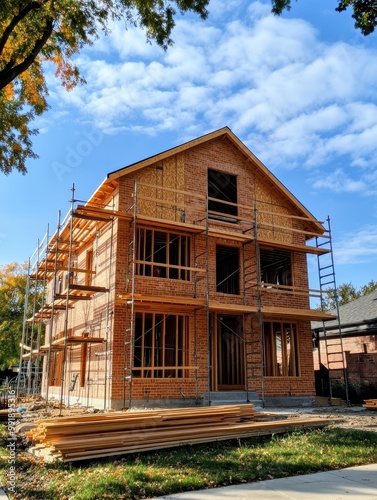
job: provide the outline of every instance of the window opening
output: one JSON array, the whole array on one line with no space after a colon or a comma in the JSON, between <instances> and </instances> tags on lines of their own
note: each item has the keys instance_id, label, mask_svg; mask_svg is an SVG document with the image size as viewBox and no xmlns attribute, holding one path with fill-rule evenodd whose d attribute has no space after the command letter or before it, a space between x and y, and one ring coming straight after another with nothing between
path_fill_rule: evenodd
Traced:
<instances>
[{"instance_id":1,"label":"window opening","mask_svg":"<svg viewBox=\"0 0 377 500\"><path fill-rule=\"evenodd\" d=\"M133 368L135 377L146 378L182 378L187 376L188 344L189 321L187 316L179 315L169 315L153 313L136 313L134 360Z\"/></svg>"},{"instance_id":2,"label":"window opening","mask_svg":"<svg viewBox=\"0 0 377 500\"><path fill-rule=\"evenodd\" d=\"M143 276L148 276L184 280L190 280L190 270L186 268L190 267L190 247L191 243L190 236L167 232L151 230L143 228L139 228L137 232L137 261L136 274Z\"/></svg>"},{"instance_id":3,"label":"window opening","mask_svg":"<svg viewBox=\"0 0 377 500\"><path fill-rule=\"evenodd\" d=\"M240 295L240 290L239 249L234 247L216 246L216 291L229 294L233 294Z\"/></svg>"},{"instance_id":4,"label":"window opening","mask_svg":"<svg viewBox=\"0 0 377 500\"><path fill-rule=\"evenodd\" d=\"M230 216L238 216L237 197L237 177L233 175L209 169L208 172L208 199L209 197L208 204L209 218L222 220L228 222L237 223L237 219L232 219L232 218L219 215L219 213ZM209 212L217 212L217 214L212 214Z\"/></svg>"},{"instance_id":5,"label":"window opening","mask_svg":"<svg viewBox=\"0 0 377 500\"><path fill-rule=\"evenodd\" d=\"M274 250L260 249L260 256L261 278L263 283L290 286L292 285L291 256L291 252L275 249Z\"/></svg>"},{"instance_id":6,"label":"window opening","mask_svg":"<svg viewBox=\"0 0 377 500\"><path fill-rule=\"evenodd\" d=\"M296 325L291 323L269 322L263 323L264 337L265 376L299 376L298 350Z\"/></svg>"}]
</instances>

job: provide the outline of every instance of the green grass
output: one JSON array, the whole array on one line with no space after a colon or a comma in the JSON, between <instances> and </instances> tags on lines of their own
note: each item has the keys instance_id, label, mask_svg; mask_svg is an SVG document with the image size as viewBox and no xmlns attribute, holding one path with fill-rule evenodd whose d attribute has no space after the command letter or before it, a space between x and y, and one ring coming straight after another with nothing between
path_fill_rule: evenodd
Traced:
<instances>
[{"instance_id":1,"label":"green grass","mask_svg":"<svg viewBox=\"0 0 377 500\"><path fill-rule=\"evenodd\" d=\"M55 463L46 465L21 451L17 452L17 492L9 495L11 499L62 500L138 499L203 488L208 488L335 469L377 462L377 433L335 428L318 429L279 435L183 447L94 461L69 464ZM0 482L6 487L7 456L4 447L0 451Z\"/></svg>"}]
</instances>

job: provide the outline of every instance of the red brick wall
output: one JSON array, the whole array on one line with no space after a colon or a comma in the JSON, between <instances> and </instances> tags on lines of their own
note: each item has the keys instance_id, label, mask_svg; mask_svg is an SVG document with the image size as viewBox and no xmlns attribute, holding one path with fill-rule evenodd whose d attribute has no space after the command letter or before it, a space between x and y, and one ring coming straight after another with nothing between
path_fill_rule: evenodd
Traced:
<instances>
[{"instance_id":1,"label":"red brick wall","mask_svg":"<svg viewBox=\"0 0 377 500\"><path fill-rule=\"evenodd\" d=\"M118 296L131 291L130 249L133 232L132 223L121 218L115 222L112 241L110 228L102 232L97 250L99 266L93 284L110 283L111 293L99 295L89 304L78 304L70 314L70 320L74 333L103 317L108 312L111 317L110 339L106 349L112 353L106 362L98 356L93 348L90 355L92 365L96 364L99 371L107 369L106 379L108 385L94 385L72 391L71 398L80 397L105 398L106 392L113 405L120 406L130 398L130 382L126 380L130 361L130 308ZM295 212L295 208L274 187L270 180L263 180L255 165L241 153L226 139L216 139L181 153L176 166L184 164L184 190L196 193L203 198L186 197L185 222L205 229L207 182L207 168L238 176L238 192L239 216L246 221L242 225L210 220L208 224L211 228L239 233L250 228L249 234L253 234L254 207L284 213ZM193 310L183 308L190 316L190 366L197 366L197 378L193 370L190 377L185 379L132 379L132 400L179 399L201 397L208 389L208 342L206 309ZM183 281L136 276L135 281L135 292L139 294L206 298L207 284L205 277L207 236L204 231L196 235L191 265L200 268L197 281ZM300 376L296 377L269 377L264 380L265 396L314 395L314 381L311 334L309 322L299 322L298 327ZM216 244L239 247L240 257L240 275L244 272L243 264L255 266L255 246L253 242L244 245L230 238L218 238L210 237L208 251L209 299L226 304L257 306L256 286L247 286L245 297L241 278L241 292L238 296L216 292ZM305 309L309 307L308 296L283 293L272 293L264 289L262 296L262 305ZM134 179L143 176L137 172L129 176L125 175L119 179L119 209L131 214L134 201ZM308 284L306 254L295 252L293 256L293 272L295 286L306 288ZM249 389L256 390L261 396L260 355L258 348L254 357L256 363L254 372L249 371ZM251 340L260 340L258 319L255 313L247 330L246 341L249 349ZM70 361L67 373L71 376L79 367L78 353L74 353ZM292 233L292 243L305 244L304 236L300 233ZM108 269L110 240L113 246L113 266L110 277ZM54 336L63 329L63 317L54 325ZM161 306L160 313L169 313L169 305ZM84 265L85 252L79 257L80 265ZM268 203L258 198L268 193ZM294 227L300 230L300 221L295 221ZM175 162L169 161L170 173ZM264 317L263 321L269 321L273 318Z\"/></svg>"},{"instance_id":2,"label":"red brick wall","mask_svg":"<svg viewBox=\"0 0 377 500\"><path fill-rule=\"evenodd\" d=\"M255 167L227 141L215 140L184 152L185 178L185 190L194 192L203 197L207 195L207 168L218 170L239 176L242 181L238 182L238 203L242 206L239 215L251 221L254 215L253 208L255 195L260 178L255 175ZM198 312L195 320L191 312L190 318L191 338L193 343L194 335L194 320L196 322L198 379L153 380L133 378L132 386L132 399L147 399L182 398L182 393L187 397L194 398L201 395L208 390L207 372L208 356L208 345L206 315L204 310ZM298 323L300 361L300 377L274 377L265 380L265 395L314 395L314 382L311 335L309 322ZM136 276L135 281L135 290L137 294L159 295L206 298L206 279L199 279L197 283L159 278ZM242 290L240 295L231 295L216 292L216 244L235 246L239 248L240 254L241 276L243 271L242 244L228 239L210 238L208 251L209 277L209 299L230 304L247 304L257 307L256 286L248 286L245 299ZM267 291L262 296L263 304L271 306L297 308L309 308L308 296L285 294L272 294ZM206 208L203 200L193 197L185 202L188 206L184 217L187 223L203 226L206 213ZM293 259L293 269L295 285L304 288L308 286L306 256L302 253L295 253ZM196 253L199 257L195 263L193 254L192 264L205 269L207 236L200 232L195 238ZM124 241L124 251L122 255L118 251L117 274L126 264L125 254L130 230L124 225L118 235L118 239ZM120 181L120 195L125 201L120 204L128 207L133 201L129 193L134 191L129 179L123 177ZM209 220L210 227L236 232L241 231L238 225ZM255 245L251 243L244 247L246 265L255 264ZM257 368L254 372L254 378L249 372L249 387L261 393L261 381ZM259 340L259 327L255 315L253 330L248 334ZM119 282L116 287L120 294L131 290L128 284ZM113 388L114 399L121 397L122 385L119 379L119 388ZM271 197L278 204L287 205L287 201L276 197L276 192L272 192ZM299 244L305 244L302 234L294 233L294 241ZM120 323L119 328L123 331L130 328L129 320ZM114 332L114 336L121 338L123 332ZM115 364L112 378L117 380ZM206 274L199 272L198 277L203 278ZM161 307L161 313L166 312L168 308ZM130 387L126 386L127 398ZM297 220L294 227L299 228Z\"/></svg>"},{"instance_id":3,"label":"red brick wall","mask_svg":"<svg viewBox=\"0 0 377 500\"><path fill-rule=\"evenodd\" d=\"M375 335L356 337L343 337L343 348L345 355L345 360L348 378L350 383L368 382L377 386L377 336ZM321 361L324 366L327 367L325 351L325 344L322 340L320 344L321 356ZM314 350L314 357L315 369L319 370L318 350ZM335 370L332 375L342 380L342 372Z\"/></svg>"}]
</instances>

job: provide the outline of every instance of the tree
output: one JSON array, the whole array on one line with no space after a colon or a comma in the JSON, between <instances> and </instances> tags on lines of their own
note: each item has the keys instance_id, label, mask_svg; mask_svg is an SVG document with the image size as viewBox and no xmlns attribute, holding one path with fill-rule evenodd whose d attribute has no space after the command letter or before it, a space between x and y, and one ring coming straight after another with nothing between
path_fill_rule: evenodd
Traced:
<instances>
[{"instance_id":1,"label":"tree","mask_svg":"<svg viewBox=\"0 0 377 500\"><path fill-rule=\"evenodd\" d=\"M108 33L110 21L124 19L127 26L134 25L146 30L147 41L154 41L165 49L172 44L171 34L175 24L176 8L182 13L190 11L196 13L203 19L207 17L207 6L210 0L2 0L0 8L0 169L7 175L14 169L26 174L26 159L38 157L32 150L31 136L38 132L30 126L33 119L48 109L47 99L48 91L43 72L43 65L50 62L55 66L56 76L60 77L64 87L68 90L84 81L72 58L85 46L91 44L102 32Z\"/></svg>"},{"instance_id":2,"label":"tree","mask_svg":"<svg viewBox=\"0 0 377 500\"><path fill-rule=\"evenodd\" d=\"M352 6L353 12L352 16L355 21L355 28L360 30L366 36L370 34L375 30L377 23L377 4L376 0L338 0L338 5L335 10L341 12ZM284 10L290 10L291 6L291 0L272 0L272 12L277 15L281 15Z\"/></svg>"},{"instance_id":3,"label":"tree","mask_svg":"<svg viewBox=\"0 0 377 500\"><path fill-rule=\"evenodd\" d=\"M43 289L42 291L41 283L36 280L30 280L28 290L27 287L28 277L27 264L19 264L15 262L0 266L0 371L12 365L19 362L20 350L24 321L24 315L25 299L28 298L27 317L31 317L34 310L38 310L41 304ZM38 325L28 325L28 332L31 337L31 328L37 336L38 330Z\"/></svg>"},{"instance_id":4,"label":"tree","mask_svg":"<svg viewBox=\"0 0 377 500\"><path fill-rule=\"evenodd\" d=\"M367 295L377 289L377 282L376 282L373 280L372 280L368 282L368 284L361 287L361 292L360 290L361 296Z\"/></svg>"},{"instance_id":5,"label":"tree","mask_svg":"<svg viewBox=\"0 0 377 500\"><path fill-rule=\"evenodd\" d=\"M24 312L24 305L27 276L26 268L16 263L11 263L0 267L0 369L4 369L19 361L19 343L21 342Z\"/></svg>"},{"instance_id":6,"label":"tree","mask_svg":"<svg viewBox=\"0 0 377 500\"><path fill-rule=\"evenodd\" d=\"M336 308L336 300L335 291L338 299L338 305L341 306L350 302L360 297L368 294L372 292L377 289L377 282L371 280L365 285L358 289L351 283L344 283L338 286L336 290L332 289L329 289L326 296L323 301L322 307L326 311L332 310Z\"/></svg>"}]
</instances>

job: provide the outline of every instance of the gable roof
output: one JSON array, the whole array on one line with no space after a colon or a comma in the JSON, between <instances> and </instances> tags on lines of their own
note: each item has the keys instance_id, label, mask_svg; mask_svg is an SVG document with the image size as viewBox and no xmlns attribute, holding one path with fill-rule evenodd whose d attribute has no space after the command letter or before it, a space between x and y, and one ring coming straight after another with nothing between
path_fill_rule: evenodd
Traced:
<instances>
[{"instance_id":1,"label":"gable roof","mask_svg":"<svg viewBox=\"0 0 377 500\"><path fill-rule=\"evenodd\" d=\"M363 296L339 307L339 315L342 333L349 336L377 334L377 290L375 290L371 293ZM325 322L326 332L330 334L338 333L338 319ZM312 329L323 333L323 324L320 322L312 322ZM336 311L335 309L329 312L336 315Z\"/></svg>"},{"instance_id":2,"label":"gable roof","mask_svg":"<svg viewBox=\"0 0 377 500\"><path fill-rule=\"evenodd\" d=\"M160 153L152 156L109 173L107 176L107 180L114 180L125 175L128 175L140 169L147 167L179 153L181 153L204 143L221 137L225 137L230 140L243 155L256 166L264 177L269 179L274 184L278 191L294 205L304 217L308 218L315 226L315 228L321 235L325 231L322 225L306 208L272 173L242 142L227 126L217 130Z\"/></svg>"}]
</instances>

